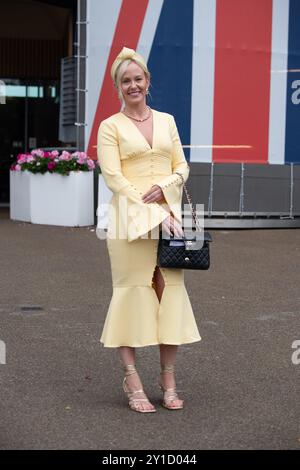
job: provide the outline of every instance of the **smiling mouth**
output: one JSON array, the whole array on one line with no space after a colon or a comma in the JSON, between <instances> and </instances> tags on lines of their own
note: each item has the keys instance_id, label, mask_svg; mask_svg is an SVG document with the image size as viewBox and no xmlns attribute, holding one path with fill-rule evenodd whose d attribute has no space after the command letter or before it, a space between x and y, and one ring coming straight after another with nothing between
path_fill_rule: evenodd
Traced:
<instances>
[{"instance_id":1,"label":"smiling mouth","mask_svg":"<svg viewBox=\"0 0 300 470\"><path fill-rule=\"evenodd\" d=\"M129 93L131 95L135 95L140 94L140 91L138 91Z\"/></svg>"}]
</instances>

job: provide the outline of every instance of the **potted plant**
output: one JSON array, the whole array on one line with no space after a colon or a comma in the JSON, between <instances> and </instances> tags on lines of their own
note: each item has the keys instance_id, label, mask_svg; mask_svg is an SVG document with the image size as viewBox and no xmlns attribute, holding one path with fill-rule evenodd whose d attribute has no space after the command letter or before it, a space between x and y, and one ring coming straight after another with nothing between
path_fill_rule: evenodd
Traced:
<instances>
[{"instance_id":1,"label":"potted plant","mask_svg":"<svg viewBox=\"0 0 300 470\"><path fill-rule=\"evenodd\" d=\"M93 170L99 165L83 152L71 152L54 150L50 152L37 149L27 153L18 155L17 160L10 168L10 217L14 220L22 220L39 224L73 226L79 226L94 225L94 211Z\"/></svg>"}]
</instances>

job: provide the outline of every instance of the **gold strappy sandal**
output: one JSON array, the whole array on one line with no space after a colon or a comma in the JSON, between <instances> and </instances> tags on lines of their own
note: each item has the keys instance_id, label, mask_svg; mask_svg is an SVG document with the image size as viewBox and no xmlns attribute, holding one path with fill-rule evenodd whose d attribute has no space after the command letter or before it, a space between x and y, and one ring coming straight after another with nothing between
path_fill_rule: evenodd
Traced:
<instances>
[{"instance_id":1,"label":"gold strappy sandal","mask_svg":"<svg viewBox=\"0 0 300 470\"><path fill-rule=\"evenodd\" d=\"M143 413L149 413L156 412L156 408L150 409L143 409L139 406L141 402L147 402L151 404L148 398L144 398L146 397L144 390L142 389L131 391L128 388L127 380L127 376L137 373L135 366L136 365L128 365L124 366L125 376L123 382L123 389L129 400L128 404L131 410ZM143 397L138 397L137 394L143 394Z\"/></svg>"},{"instance_id":2,"label":"gold strappy sandal","mask_svg":"<svg viewBox=\"0 0 300 470\"><path fill-rule=\"evenodd\" d=\"M163 406L168 409L173 410L183 409L183 401L179 398L175 387L166 389L163 387L161 379L160 378L159 385L160 387L163 392L163 399L162 406ZM175 367L174 365L162 365L161 368L162 366L161 374L166 373L174 373ZM178 400L182 401L181 405L172 405L172 403L176 401Z\"/></svg>"}]
</instances>

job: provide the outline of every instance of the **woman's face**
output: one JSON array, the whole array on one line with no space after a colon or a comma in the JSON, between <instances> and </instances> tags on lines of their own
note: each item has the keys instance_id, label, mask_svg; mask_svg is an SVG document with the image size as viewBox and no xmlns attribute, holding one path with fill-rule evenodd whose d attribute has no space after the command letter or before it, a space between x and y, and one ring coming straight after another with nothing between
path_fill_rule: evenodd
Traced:
<instances>
[{"instance_id":1,"label":"woman's face","mask_svg":"<svg viewBox=\"0 0 300 470\"><path fill-rule=\"evenodd\" d=\"M131 105L137 104L145 100L146 91L149 86L149 79L145 77L145 73L139 65L132 61L127 67L121 78L120 84L120 88L126 105L133 106Z\"/></svg>"}]
</instances>

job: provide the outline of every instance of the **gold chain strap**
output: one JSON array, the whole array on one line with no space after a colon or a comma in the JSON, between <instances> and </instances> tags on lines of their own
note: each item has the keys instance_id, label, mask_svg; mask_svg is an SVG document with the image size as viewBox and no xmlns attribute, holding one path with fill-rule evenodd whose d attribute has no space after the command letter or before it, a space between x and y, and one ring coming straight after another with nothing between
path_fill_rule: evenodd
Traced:
<instances>
[{"instance_id":1,"label":"gold chain strap","mask_svg":"<svg viewBox=\"0 0 300 470\"><path fill-rule=\"evenodd\" d=\"M180 173L176 172L174 173L178 174L181 177L184 189L191 211L194 222L197 228L201 233L202 229L199 223L199 220L194 209L192 201L190 196L187 190L185 182L183 177Z\"/></svg>"}]
</instances>

